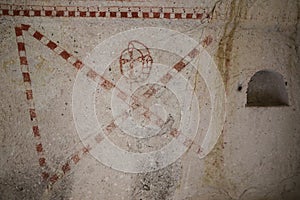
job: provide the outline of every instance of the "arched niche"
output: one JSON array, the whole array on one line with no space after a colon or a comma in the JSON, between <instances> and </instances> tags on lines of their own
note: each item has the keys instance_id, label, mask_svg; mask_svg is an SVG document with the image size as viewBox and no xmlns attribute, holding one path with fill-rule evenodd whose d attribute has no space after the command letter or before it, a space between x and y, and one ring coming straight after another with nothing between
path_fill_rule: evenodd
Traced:
<instances>
[{"instance_id":1,"label":"arched niche","mask_svg":"<svg viewBox=\"0 0 300 200\"><path fill-rule=\"evenodd\" d=\"M266 107L277 106L288 106L289 104L288 99L288 95L286 89L286 84L281 74L273 71L267 70L263 70L256 72L251 78L248 84L247 95L247 102L246 106Z\"/></svg>"}]
</instances>

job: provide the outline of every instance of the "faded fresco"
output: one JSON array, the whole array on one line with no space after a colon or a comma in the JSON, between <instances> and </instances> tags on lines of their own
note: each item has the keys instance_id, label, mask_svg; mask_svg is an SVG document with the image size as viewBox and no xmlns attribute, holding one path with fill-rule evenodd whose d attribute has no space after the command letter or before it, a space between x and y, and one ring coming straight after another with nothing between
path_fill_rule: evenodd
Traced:
<instances>
[{"instance_id":1,"label":"faded fresco","mask_svg":"<svg viewBox=\"0 0 300 200\"><path fill-rule=\"evenodd\" d=\"M300 200L300 70L299 65L300 21L300 2L296 0L281 1L277 0L212 0L170 1L122 0L76 1L17 0L11 1L0 0L0 74L1 78L0 147L0 199L59 199L148 200L266 200Z\"/></svg>"}]
</instances>

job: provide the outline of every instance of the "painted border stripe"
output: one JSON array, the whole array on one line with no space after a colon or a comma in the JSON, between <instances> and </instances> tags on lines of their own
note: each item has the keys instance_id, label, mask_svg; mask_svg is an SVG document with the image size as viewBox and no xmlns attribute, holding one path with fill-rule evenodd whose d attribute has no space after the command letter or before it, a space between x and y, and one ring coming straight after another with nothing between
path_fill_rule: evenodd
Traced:
<instances>
[{"instance_id":1,"label":"painted border stripe","mask_svg":"<svg viewBox=\"0 0 300 200\"><path fill-rule=\"evenodd\" d=\"M203 8L181 7L166 7L132 6L106 6L102 7L96 6L89 7L75 6L48 6L26 5L20 5L0 4L0 16L14 16L37 17L87 17L98 18L96 17L105 18L128 18L126 19L135 18L165 19L188 19L201 20L205 18L210 19L210 13L207 13L207 9Z\"/></svg>"}]
</instances>

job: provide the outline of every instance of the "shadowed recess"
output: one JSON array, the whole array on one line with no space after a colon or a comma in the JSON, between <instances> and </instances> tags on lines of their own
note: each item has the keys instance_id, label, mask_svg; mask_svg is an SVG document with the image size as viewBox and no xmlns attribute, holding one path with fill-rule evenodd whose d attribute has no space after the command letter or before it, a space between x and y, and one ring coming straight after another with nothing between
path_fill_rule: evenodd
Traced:
<instances>
[{"instance_id":1,"label":"shadowed recess","mask_svg":"<svg viewBox=\"0 0 300 200\"><path fill-rule=\"evenodd\" d=\"M286 83L285 83L282 75L276 72L268 70L262 70L255 73L250 80L248 84L247 95L247 102L246 106L268 107L275 106L288 106L289 104L288 99L288 95L286 89Z\"/></svg>"}]
</instances>

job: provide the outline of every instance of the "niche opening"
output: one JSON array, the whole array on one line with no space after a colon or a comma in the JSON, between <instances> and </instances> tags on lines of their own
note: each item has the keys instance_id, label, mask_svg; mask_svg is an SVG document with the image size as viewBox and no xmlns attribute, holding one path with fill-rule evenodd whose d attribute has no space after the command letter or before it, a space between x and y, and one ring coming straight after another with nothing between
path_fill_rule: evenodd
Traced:
<instances>
[{"instance_id":1,"label":"niche opening","mask_svg":"<svg viewBox=\"0 0 300 200\"><path fill-rule=\"evenodd\" d=\"M257 72L256 72L251 78L248 84L247 95L247 102L246 106L268 107L275 106L288 106L288 95L286 89L286 83L285 83L282 75L276 72L267 70L262 70Z\"/></svg>"}]
</instances>

